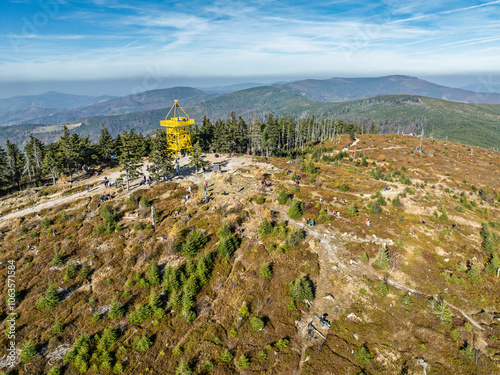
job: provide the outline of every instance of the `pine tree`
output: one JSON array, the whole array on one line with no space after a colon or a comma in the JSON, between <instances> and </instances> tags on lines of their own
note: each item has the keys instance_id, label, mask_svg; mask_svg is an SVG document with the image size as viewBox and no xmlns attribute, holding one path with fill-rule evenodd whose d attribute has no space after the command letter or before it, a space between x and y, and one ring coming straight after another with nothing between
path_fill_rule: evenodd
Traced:
<instances>
[{"instance_id":1,"label":"pine tree","mask_svg":"<svg viewBox=\"0 0 500 375\"><path fill-rule=\"evenodd\" d=\"M69 262L66 269L63 279L66 283L67 282L75 277L77 273L77 265L73 262Z\"/></svg>"},{"instance_id":2,"label":"pine tree","mask_svg":"<svg viewBox=\"0 0 500 375\"><path fill-rule=\"evenodd\" d=\"M155 286L160 284L160 272L158 266L155 261L151 260L149 264L148 273L148 279L149 283L151 286Z\"/></svg>"},{"instance_id":3,"label":"pine tree","mask_svg":"<svg viewBox=\"0 0 500 375\"><path fill-rule=\"evenodd\" d=\"M252 327L254 331L258 331L264 328L265 324L259 317L253 317L250 321Z\"/></svg>"},{"instance_id":4,"label":"pine tree","mask_svg":"<svg viewBox=\"0 0 500 375\"><path fill-rule=\"evenodd\" d=\"M107 163L111 160L111 156L114 151L114 142L112 137L103 122L101 126L101 131L96 148L101 160Z\"/></svg>"},{"instance_id":5,"label":"pine tree","mask_svg":"<svg viewBox=\"0 0 500 375\"><path fill-rule=\"evenodd\" d=\"M192 258L198 255L199 251L201 250L208 240L206 236L199 230L191 231L182 247L182 251L187 257Z\"/></svg>"},{"instance_id":6,"label":"pine tree","mask_svg":"<svg viewBox=\"0 0 500 375\"><path fill-rule=\"evenodd\" d=\"M168 292L177 292L180 288L181 285L179 281L179 274L178 276L179 271L171 266L168 266L165 271L163 277L163 289Z\"/></svg>"},{"instance_id":7,"label":"pine tree","mask_svg":"<svg viewBox=\"0 0 500 375\"><path fill-rule=\"evenodd\" d=\"M183 360L181 360L177 368L176 367L175 375L191 375L192 373L192 371L189 365Z\"/></svg>"},{"instance_id":8,"label":"pine tree","mask_svg":"<svg viewBox=\"0 0 500 375\"><path fill-rule=\"evenodd\" d=\"M60 297L55 286L53 284L49 283L46 291L44 297L44 306L50 307L54 307L56 305L60 302Z\"/></svg>"},{"instance_id":9,"label":"pine tree","mask_svg":"<svg viewBox=\"0 0 500 375\"><path fill-rule=\"evenodd\" d=\"M304 209L301 201L295 199L293 200L288 212L289 217L293 219L298 219L303 215Z\"/></svg>"},{"instance_id":10,"label":"pine tree","mask_svg":"<svg viewBox=\"0 0 500 375\"><path fill-rule=\"evenodd\" d=\"M232 353L227 349L227 348L223 350L220 356L220 360L225 363L231 362L234 357Z\"/></svg>"},{"instance_id":11,"label":"pine tree","mask_svg":"<svg viewBox=\"0 0 500 375\"><path fill-rule=\"evenodd\" d=\"M263 263L259 269L259 277L263 279L268 279L272 278L272 271L270 265L267 263Z\"/></svg>"},{"instance_id":12,"label":"pine tree","mask_svg":"<svg viewBox=\"0 0 500 375\"><path fill-rule=\"evenodd\" d=\"M55 319L53 329L52 327L52 332L56 334L60 334L64 332L64 327L62 323L57 319Z\"/></svg>"},{"instance_id":13,"label":"pine tree","mask_svg":"<svg viewBox=\"0 0 500 375\"><path fill-rule=\"evenodd\" d=\"M43 161L43 166L44 170L50 173L52 177L54 186L56 183L56 178L63 170L63 156L59 148L59 143L55 142L47 146Z\"/></svg>"},{"instance_id":14,"label":"pine tree","mask_svg":"<svg viewBox=\"0 0 500 375\"><path fill-rule=\"evenodd\" d=\"M487 271L495 275L497 274L498 270L500 267L500 260L497 254L495 253L490 259L486 266Z\"/></svg>"},{"instance_id":15,"label":"pine tree","mask_svg":"<svg viewBox=\"0 0 500 375\"><path fill-rule=\"evenodd\" d=\"M249 367L250 363L249 359L244 355L241 355L238 359L236 363L236 366L241 369L245 369Z\"/></svg>"},{"instance_id":16,"label":"pine tree","mask_svg":"<svg viewBox=\"0 0 500 375\"><path fill-rule=\"evenodd\" d=\"M259 235L263 236L271 233L273 229L273 227L271 223L265 218L263 218L258 228L258 231Z\"/></svg>"},{"instance_id":17,"label":"pine tree","mask_svg":"<svg viewBox=\"0 0 500 375\"><path fill-rule=\"evenodd\" d=\"M24 344L22 348L21 353L19 359L23 362L28 362L32 360L36 355L37 350L35 344L28 340Z\"/></svg>"},{"instance_id":18,"label":"pine tree","mask_svg":"<svg viewBox=\"0 0 500 375\"><path fill-rule=\"evenodd\" d=\"M159 308L161 307L162 303L160 298L158 294L155 293L155 291L151 291L149 298L149 305L152 309Z\"/></svg>"},{"instance_id":19,"label":"pine tree","mask_svg":"<svg viewBox=\"0 0 500 375\"><path fill-rule=\"evenodd\" d=\"M25 165L29 165L30 171L28 171L28 174L38 180L41 176L42 171L43 167L44 151L44 146L42 142L37 138L30 134L30 138L25 147L26 159L29 161Z\"/></svg>"},{"instance_id":20,"label":"pine tree","mask_svg":"<svg viewBox=\"0 0 500 375\"><path fill-rule=\"evenodd\" d=\"M63 262L62 258L57 250L55 250L54 253L51 263L51 266L55 267L63 264Z\"/></svg>"},{"instance_id":21,"label":"pine tree","mask_svg":"<svg viewBox=\"0 0 500 375\"><path fill-rule=\"evenodd\" d=\"M388 254L387 249L384 247L380 247L377 259L373 262L373 266L379 268L383 269L388 267L391 265Z\"/></svg>"},{"instance_id":22,"label":"pine tree","mask_svg":"<svg viewBox=\"0 0 500 375\"><path fill-rule=\"evenodd\" d=\"M115 319L120 318L124 316L124 311L123 307L116 298L113 298L112 302L111 303L110 309L108 313L108 317L111 319Z\"/></svg>"},{"instance_id":23,"label":"pine tree","mask_svg":"<svg viewBox=\"0 0 500 375\"><path fill-rule=\"evenodd\" d=\"M479 265L476 263L477 264L473 264L470 269L466 272L467 277L472 281L478 283L482 281Z\"/></svg>"},{"instance_id":24,"label":"pine tree","mask_svg":"<svg viewBox=\"0 0 500 375\"><path fill-rule=\"evenodd\" d=\"M280 190L277 197L277 200L279 204L284 205L286 204L289 198L289 196L286 190Z\"/></svg>"},{"instance_id":25,"label":"pine tree","mask_svg":"<svg viewBox=\"0 0 500 375\"><path fill-rule=\"evenodd\" d=\"M224 258L229 259L234 252L235 252L239 245L239 243L237 239L233 236L230 236L220 240L217 246L217 252L223 256Z\"/></svg>"},{"instance_id":26,"label":"pine tree","mask_svg":"<svg viewBox=\"0 0 500 375\"><path fill-rule=\"evenodd\" d=\"M119 175L122 177L126 177L127 185L127 190L130 190L130 181L139 175L139 171L142 165L141 157L143 152L142 147L142 140L134 131L134 127L129 131L123 131L120 141L118 161L120 166L120 171L126 173Z\"/></svg>"},{"instance_id":27,"label":"pine tree","mask_svg":"<svg viewBox=\"0 0 500 375\"><path fill-rule=\"evenodd\" d=\"M310 280L303 277L299 277L289 285L289 296L296 300L306 300L311 301L314 299L313 288L312 284Z\"/></svg>"},{"instance_id":28,"label":"pine tree","mask_svg":"<svg viewBox=\"0 0 500 375\"><path fill-rule=\"evenodd\" d=\"M19 150L16 144L12 144L8 139L6 142L6 175L8 180L12 185L16 185L19 187L22 172L23 168L24 158L22 154Z\"/></svg>"},{"instance_id":29,"label":"pine tree","mask_svg":"<svg viewBox=\"0 0 500 375\"><path fill-rule=\"evenodd\" d=\"M202 151L201 147L199 143L196 143L193 148L192 152L190 156L189 164L190 166L194 166L196 169L197 174L200 167L204 167L207 165L207 161L205 160L205 156L202 152Z\"/></svg>"},{"instance_id":30,"label":"pine tree","mask_svg":"<svg viewBox=\"0 0 500 375\"><path fill-rule=\"evenodd\" d=\"M152 343L147 336L143 335L142 337L134 339L133 344L134 348L138 351L142 352L146 351L151 347Z\"/></svg>"},{"instance_id":31,"label":"pine tree","mask_svg":"<svg viewBox=\"0 0 500 375\"><path fill-rule=\"evenodd\" d=\"M172 155L170 150L169 150L166 132L165 132L160 129L158 129L155 136L152 140L152 144L149 161L152 163L149 169L155 179L160 180L162 176L166 180L167 176L172 174L174 170L173 161Z\"/></svg>"},{"instance_id":32,"label":"pine tree","mask_svg":"<svg viewBox=\"0 0 500 375\"><path fill-rule=\"evenodd\" d=\"M349 216L354 217L358 216L359 212L359 211L356 205L353 202L348 208L348 212Z\"/></svg>"}]
</instances>

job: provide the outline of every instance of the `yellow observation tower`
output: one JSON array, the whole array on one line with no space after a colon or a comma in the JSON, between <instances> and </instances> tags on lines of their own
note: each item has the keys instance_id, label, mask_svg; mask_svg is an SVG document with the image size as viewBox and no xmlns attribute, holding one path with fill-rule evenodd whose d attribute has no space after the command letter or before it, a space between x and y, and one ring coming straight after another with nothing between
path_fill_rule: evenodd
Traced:
<instances>
[{"instance_id":1,"label":"yellow observation tower","mask_svg":"<svg viewBox=\"0 0 500 375\"><path fill-rule=\"evenodd\" d=\"M190 135L191 126L195 124L195 120L189 118L186 113L178 103L178 100L174 100L174 104L168 113L164 120L160 121L161 126L165 126L166 129L168 148L173 154L178 155L183 150L190 151L192 147ZM172 112L173 110L173 117L167 119Z\"/></svg>"}]
</instances>

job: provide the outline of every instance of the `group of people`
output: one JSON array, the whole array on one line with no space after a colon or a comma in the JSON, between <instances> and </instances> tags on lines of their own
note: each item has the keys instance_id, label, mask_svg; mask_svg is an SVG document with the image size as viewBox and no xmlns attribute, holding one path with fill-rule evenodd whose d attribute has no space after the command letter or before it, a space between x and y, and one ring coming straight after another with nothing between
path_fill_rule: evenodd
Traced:
<instances>
[{"instance_id":1,"label":"group of people","mask_svg":"<svg viewBox=\"0 0 500 375\"><path fill-rule=\"evenodd\" d=\"M99 202L103 202L106 201L111 200L114 198L108 193L109 194L104 194L103 192L103 194L99 196Z\"/></svg>"},{"instance_id":2,"label":"group of people","mask_svg":"<svg viewBox=\"0 0 500 375\"><path fill-rule=\"evenodd\" d=\"M140 185L141 186L145 185L147 183L149 187L152 184L153 180L151 176L149 176L146 180L146 176L144 175L143 174L143 179L141 180Z\"/></svg>"},{"instance_id":3,"label":"group of people","mask_svg":"<svg viewBox=\"0 0 500 375\"><path fill-rule=\"evenodd\" d=\"M271 182L270 181L266 181L264 178L261 182L261 184L263 187L267 187L271 186Z\"/></svg>"},{"instance_id":4,"label":"group of people","mask_svg":"<svg viewBox=\"0 0 500 375\"><path fill-rule=\"evenodd\" d=\"M306 220L306 224L308 225L315 226L315 222L314 220L310 220L308 217Z\"/></svg>"},{"instance_id":5,"label":"group of people","mask_svg":"<svg viewBox=\"0 0 500 375\"><path fill-rule=\"evenodd\" d=\"M340 199L336 197L333 197L333 200L336 201L346 204L347 202L348 204L347 200Z\"/></svg>"}]
</instances>

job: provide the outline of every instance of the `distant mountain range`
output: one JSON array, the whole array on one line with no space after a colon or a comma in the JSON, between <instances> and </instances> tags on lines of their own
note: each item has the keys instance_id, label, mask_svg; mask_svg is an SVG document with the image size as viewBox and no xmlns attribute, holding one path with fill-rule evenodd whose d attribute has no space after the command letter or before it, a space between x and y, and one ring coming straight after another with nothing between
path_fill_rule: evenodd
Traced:
<instances>
[{"instance_id":1,"label":"distant mountain range","mask_svg":"<svg viewBox=\"0 0 500 375\"><path fill-rule=\"evenodd\" d=\"M322 102L337 102L367 98L384 95L406 94L429 97L439 99L471 103L500 104L500 93L480 93L473 91L448 87L435 84L415 77L398 75L389 76L376 78L333 78L325 80L315 80L309 79L281 85L276 85L276 87L288 89L303 95L312 100Z\"/></svg>"},{"instance_id":2,"label":"distant mountain range","mask_svg":"<svg viewBox=\"0 0 500 375\"><path fill-rule=\"evenodd\" d=\"M18 116L24 116L26 124L4 127L0 136L0 144L4 144L6 139L22 144L32 131L46 143L57 139L64 123L70 124L73 131L97 139L101 124L105 123L112 134L134 127L143 133L152 133L159 128L159 121L165 118L175 98L183 106L187 113L199 123L206 116L214 121L219 118L226 119L233 112L250 122L254 116L263 121L270 112L278 116L286 115L301 118L313 116L319 119L326 118L369 124L374 123L385 132L417 132L425 125L425 134L436 137L484 147L497 147L500 143L500 104L500 94L485 94L437 85L414 77L404 76L387 76L389 77L318 80L306 80L270 86L253 87L223 94L207 93L201 90L187 87L153 90L134 95L110 99L95 98L92 104L57 110L46 108L17 109ZM13 123L13 116L0 113L0 124L7 125Z\"/></svg>"}]
</instances>

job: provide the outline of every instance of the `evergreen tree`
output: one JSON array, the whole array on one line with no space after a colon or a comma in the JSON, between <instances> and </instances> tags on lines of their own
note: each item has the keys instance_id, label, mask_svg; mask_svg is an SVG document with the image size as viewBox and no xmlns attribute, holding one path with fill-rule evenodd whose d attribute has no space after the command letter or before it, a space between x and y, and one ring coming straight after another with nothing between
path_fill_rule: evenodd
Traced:
<instances>
[{"instance_id":1,"label":"evergreen tree","mask_svg":"<svg viewBox=\"0 0 500 375\"><path fill-rule=\"evenodd\" d=\"M69 129L64 125L64 132L59 141L63 157L64 163L66 166L71 182L72 178L73 170L80 158L81 149L80 148L80 142L81 140L78 134L75 133L70 136Z\"/></svg>"},{"instance_id":2,"label":"evergreen tree","mask_svg":"<svg viewBox=\"0 0 500 375\"><path fill-rule=\"evenodd\" d=\"M123 307L116 298L113 298L112 302L111 303L110 309L108 313L108 317L111 319L115 319L120 318L124 316L124 311Z\"/></svg>"},{"instance_id":3,"label":"evergreen tree","mask_svg":"<svg viewBox=\"0 0 500 375\"><path fill-rule=\"evenodd\" d=\"M52 329L52 332L56 334L60 334L64 332L64 327L62 323L56 318L54 322L54 325Z\"/></svg>"},{"instance_id":4,"label":"evergreen tree","mask_svg":"<svg viewBox=\"0 0 500 375\"><path fill-rule=\"evenodd\" d=\"M22 169L23 171L24 158L22 154L19 150L16 144L12 144L8 139L6 142L6 175L8 180L12 185L16 185L19 187L21 179Z\"/></svg>"},{"instance_id":5,"label":"evergreen tree","mask_svg":"<svg viewBox=\"0 0 500 375\"><path fill-rule=\"evenodd\" d=\"M130 188L130 181L139 175L139 171L142 165L141 157L143 152L142 147L142 139L135 133L133 128L129 131L123 131L120 142L118 159L120 167L120 171L125 172L121 177L126 177L128 191Z\"/></svg>"},{"instance_id":6,"label":"evergreen tree","mask_svg":"<svg viewBox=\"0 0 500 375\"><path fill-rule=\"evenodd\" d=\"M271 223L265 218L263 218L258 228L258 231L259 235L263 236L271 233L273 229L273 227Z\"/></svg>"},{"instance_id":7,"label":"evergreen tree","mask_svg":"<svg viewBox=\"0 0 500 375\"><path fill-rule=\"evenodd\" d=\"M149 298L149 306L153 309L159 308L163 305L159 296L155 291L151 291Z\"/></svg>"},{"instance_id":8,"label":"evergreen tree","mask_svg":"<svg viewBox=\"0 0 500 375\"><path fill-rule=\"evenodd\" d=\"M378 268L386 268L390 266L391 264L390 262L388 253L386 248L382 246L379 250L377 259L373 262L373 266L377 267Z\"/></svg>"},{"instance_id":9,"label":"evergreen tree","mask_svg":"<svg viewBox=\"0 0 500 375\"><path fill-rule=\"evenodd\" d=\"M187 238L186 242L182 246L182 251L187 257L192 258L198 255L199 251L201 250L208 240L206 236L199 230L191 231Z\"/></svg>"},{"instance_id":10,"label":"evergreen tree","mask_svg":"<svg viewBox=\"0 0 500 375\"><path fill-rule=\"evenodd\" d=\"M252 327L254 331L258 331L264 328L265 324L259 317L253 317L250 321Z\"/></svg>"},{"instance_id":11,"label":"evergreen tree","mask_svg":"<svg viewBox=\"0 0 500 375\"><path fill-rule=\"evenodd\" d=\"M248 131L249 143L250 151L253 156L260 153L262 149L261 139L262 135L262 123L254 117L249 126Z\"/></svg>"},{"instance_id":12,"label":"evergreen tree","mask_svg":"<svg viewBox=\"0 0 500 375\"><path fill-rule=\"evenodd\" d=\"M292 219L296 219L300 218L303 214L304 210L302 202L298 200L294 199L289 209L288 214Z\"/></svg>"},{"instance_id":13,"label":"evergreen tree","mask_svg":"<svg viewBox=\"0 0 500 375\"><path fill-rule=\"evenodd\" d=\"M220 240L217 246L217 252L223 256L224 258L229 259L239 246L239 242L234 236L230 236Z\"/></svg>"},{"instance_id":14,"label":"evergreen tree","mask_svg":"<svg viewBox=\"0 0 500 375\"><path fill-rule=\"evenodd\" d=\"M237 367L241 369L245 369L249 367L250 363L249 359L244 355L240 355L242 356L238 357L236 364Z\"/></svg>"},{"instance_id":15,"label":"evergreen tree","mask_svg":"<svg viewBox=\"0 0 500 375\"><path fill-rule=\"evenodd\" d=\"M487 271L491 273L496 275L500 266L500 260L497 254L495 253L486 265L486 267Z\"/></svg>"},{"instance_id":16,"label":"evergreen tree","mask_svg":"<svg viewBox=\"0 0 500 375\"><path fill-rule=\"evenodd\" d=\"M63 156L59 148L59 143L55 142L47 146L43 161L44 170L50 173L52 177L54 186L56 183L56 178L63 170Z\"/></svg>"},{"instance_id":17,"label":"evergreen tree","mask_svg":"<svg viewBox=\"0 0 500 375\"><path fill-rule=\"evenodd\" d=\"M270 265L267 263L263 263L259 269L259 277L263 279L268 279L272 278L272 271Z\"/></svg>"},{"instance_id":18,"label":"evergreen tree","mask_svg":"<svg viewBox=\"0 0 500 375\"><path fill-rule=\"evenodd\" d=\"M199 143L196 143L193 148L192 152L190 156L189 164L190 166L194 166L196 169L197 174L198 172L199 167L203 167L207 165L207 161L204 159L205 157L202 151L201 147Z\"/></svg>"},{"instance_id":19,"label":"evergreen tree","mask_svg":"<svg viewBox=\"0 0 500 375\"><path fill-rule=\"evenodd\" d=\"M149 283L151 286L155 286L160 284L160 272L158 266L155 261L151 260L149 264L148 273L148 279Z\"/></svg>"},{"instance_id":20,"label":"evergreen tree","mask_svg":"<svg viewBox=\"0 0 500 375\"><path fill-rule=\"evenodd\" d=\"M178 276L179 271L171 266L168 266L165 271L163 277L163 289L168 292L177 292L180 288L181 285L179 281L179 274Z\"/></svg>"},{"instance_id":21,"label":"evergreen tree","mask_svg":"<svg viewBox=\"0 0 500 375\"><path fill-rule=\"evenodd\" d=\"M111 160L111 156L114 152L115 146L113 139L106 127L104 123L102 123L101 131L96 148L101 160L107 163Z\"/></svg>"},{"instance_id":22,"label":"evergreen tree","mask_svg":"<svg viewBox=\"0 0 500 375\"><path fill-rule=\"evenodd\" d=\"M29 340L24 343L21 352L19 359L23 362L28 362L32 360L36 355L36 346Z\"/></svg>"},{"instance_id":23,"label":"evergreen tree","mask_svg":"<svg viewBox=\"0 0 500 375\"><path fill-rule=\"evenodd\" d=\"M152 164L149 169L155 179L160 180L162 176L166 180L167 176L172 174L174 170L172 154L168 147L167 137L166 133L160 129L158 129L155 136L152 140L152 144L150 156L149 160Z\"/></svg>"},{"instance_id":24,"label":"evergreen tree","mask_svg":"<svg viewBox=\"0 0 500 375\"><path fill-rule=\"evenodd\" d=\"M44 297L44 306L51 307L53 307L60 302L60 297L54 284L49 283L46 291Z\"/></svg>"},{"instance_id":25,"label":"evergreen tree","mask_svg":"<svg viewBox=\"0 0 500 375\"><path fill-rule=\"evenodd\" d=\"M479 265L476 263L477 264L473 264L470 269L466 272L467 277L472 281L478 283L482 281Z\"/></svg>"},{"instance_id":26,"label":"evergreen tree","mask_svg":"<svg viewBox=\"0 0 500 375\"><path fill-rule=\"evenodd\" d=\"M299 277L289 285L289 296L296 300L305 300L312 301L314 298L312 282L310 280L303 277Z\"/></svg>"},{"instance_id":27,"label":"evergreen tree","mask_svg":"<svg viewBox=\"0 0 500 375\"><path fill-rule=\"evenodd\" d=\"M232 353L227 349L227 348L223 350L220 356L220 360L225 363L231 362L234 357Z\"/></svg>"},{"instance_id":28,"label":"evergreen tree","mask_svg":"<svg viewBox=\"0 0 500 375\"><path fill-rule=\"evenodd\" d=\"M349 216L354 217L358 216L359 212L359 211L356 205L353 202L348 208L348 212Z\"/></svg>"},{"instance_id":29,"label":"evergreen tree","mask_svg":"<svg viewBox=\"0 0 500 375\"><path fill-rule=\"evenodd\" d=\"M38 180L41 176L43 168L44 150L44 146L42 142L31 134L30 133L30 137L25 147L26 162L26 166L28 166L28 170L27 172L30 177L30 182L32 177Z\"/></svg>"},{"instance_id":30,"label":"evergreen tree","mask_svg":"<svg viewBox=\"0 0 500 375\"><path fill-rule=\"evenodd\" d=\"M191 375L192 373L192 371L188 363L187 363L183 360L181 360L177 368L176 367L175 375Z\"/></svg>"}]
</instances>

